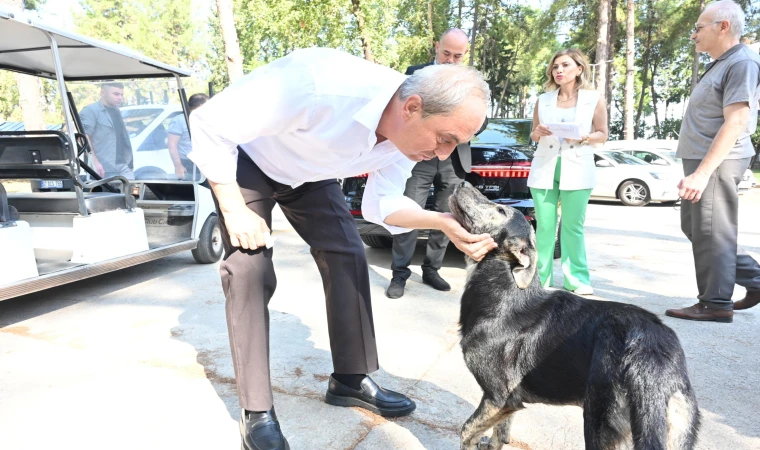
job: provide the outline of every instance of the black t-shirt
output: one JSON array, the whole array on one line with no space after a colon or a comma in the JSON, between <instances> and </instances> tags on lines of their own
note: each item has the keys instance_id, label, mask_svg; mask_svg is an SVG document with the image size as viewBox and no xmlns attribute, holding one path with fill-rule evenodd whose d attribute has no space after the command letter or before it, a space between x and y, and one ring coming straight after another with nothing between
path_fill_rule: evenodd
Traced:
<instances>
[{"instance_id":1,"label":"black t-shirt","mask_svg":"<svg viewBox=\"0 0 760 450\"><path fill-rule=\"evenodd\" d=\"M130 144L128 140L128 136L124 122L118 108L106 107L106 111L110 114L116 137L116 147L115 164L123 164L132 159L127 157L131 152Z\"/></svg>"}]
</instances>

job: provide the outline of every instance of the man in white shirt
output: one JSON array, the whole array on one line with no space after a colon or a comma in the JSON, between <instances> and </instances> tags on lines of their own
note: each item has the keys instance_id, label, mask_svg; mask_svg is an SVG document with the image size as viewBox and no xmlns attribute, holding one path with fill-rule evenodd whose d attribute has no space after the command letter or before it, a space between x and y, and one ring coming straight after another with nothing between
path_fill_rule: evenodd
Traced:
<instances>
[{"instance_id":1,"label":"man in white shirt","mask_svg":"<svg viewBox=\"0 0 760 450\"><path fill-rule=\"evenodd\" d=\"M435 66L418 71L411 77L335 50L314 48L300 50L250 73L195 111L190 120L193 150L188 156L208 178L216 199L225 250L221 272L234 367L242 410L240 427L245 450L289 449L273 409L268 352L268 303L276 287L271 248L264 246L271 227L271 212L276 202L299 235L308 243L323 279L334 370L329 382L326 401L337 406L358 406L388 417L410 414L416 405L404 395L378 387L367 374L379 369L371 307L369 277L365 251L337 179L369 173L363 201L363 216L397 234L414 229L440 229L466 254L477 261L496 245L490 235L470 235L450 214L426 211L402 193L414 163L436 157L446 159L460 142L468 142L484 121L490 92L481 74L474 69L455 65Z\"/></svg>"}]
</instances>

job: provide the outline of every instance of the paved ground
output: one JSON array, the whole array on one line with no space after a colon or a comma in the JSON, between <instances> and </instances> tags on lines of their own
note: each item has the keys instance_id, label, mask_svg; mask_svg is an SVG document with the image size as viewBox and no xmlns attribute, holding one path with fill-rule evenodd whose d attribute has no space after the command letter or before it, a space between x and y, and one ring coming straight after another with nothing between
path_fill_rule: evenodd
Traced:
<instances>
[{"instance_id":1,"label":"paved ground","mask_svg":"<svg viewBox=\"0 0 760 450\"><path fill-rule=\"evenodd\" d=\"M0 303L0 449L238 449L237 425L238 407L224 318L223 300L216 267L196 265L188 253L37 294ZM465 276L461 254L449 253L442 274L455 288L449 293L438 293L421 284L419 264L403 298L391 301L382 294L390 276L390 251L368 250L382 370L374 376L383 385L412 395L419 409L410 417L388 421L360 410L331 407L321 401L331 366L320 277L304 243L279 215L276 221L276 268L280 282L271 304L273 381L278 414L293 449L454 449L458 446L457 430L479 402L480 390L463 363L457 335L458 302ZM593 283L599 298L634 303L657 313L680 335L704 419L698 449L760 449L760 393L760 308L736 314L733 324L693 323L663 317L666 308L693 304L696 289L689 245L678 229L678 209L654 205L640 209L600 203L590 205L587 221L589 257ZM581 409L574 407L548 407L532 405L518 415L513 426L514 449L583 449ZM740 242L756 256L760 255L760 189L743 197ZM422 261L422 247L418 248L415 265ZM737 287L735 298L743 297L743 289Z\"/></svg>"}]
</instances>

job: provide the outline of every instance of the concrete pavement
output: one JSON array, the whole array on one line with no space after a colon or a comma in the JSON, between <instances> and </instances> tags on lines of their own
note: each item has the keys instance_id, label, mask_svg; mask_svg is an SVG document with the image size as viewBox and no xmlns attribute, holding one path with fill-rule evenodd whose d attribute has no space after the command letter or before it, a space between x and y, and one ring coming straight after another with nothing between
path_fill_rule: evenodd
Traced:
<instances>
[{"instance_id":1,"label":"concrete pavement","mask_svg":"<svg viewBox=\"0 0 760 450\"><path fill-rule=\"evenodd\" d=\"M218 278L218 267L197 265L188 253L17 299L0 302L0 448L15 450L56 448L69 449L239 449L238 407L224 316L224 301ZM421 284L420 267L424 249L419 246L405 297L390 301L383 293L390 277L390 251L368 249L376 329L382 370L372 376L383 386L409 394L419 406L410 417L387 420L358 409L333 408L322 401L328 375L332 372L321 279L307 247L279 213L274 224L278 289L271 303L271 365L277 412L293 449L458 449L458 430L480 400L480 389L464 365L457 335L459 300L465 277L462 255L449 251L442 273L454 290L442 294ZM733 324L698 323L665 318L664 309L693 304L696 288L689 244L679 230L677 208L654 205L635 209L612 203L595 203L588 208L587 241L593 284L599 298L634 303L656 313L680 335L703 416L699 449L760 449L760 395L756 389L760 378L760 308L736 313ZM581 408L534 405L519 413L514 421L512 449L583 449ZM760 257L760 189L742 197L740 245ZM734 298L742 298L744 291L737 287ZM559 286L561 274L557 263L555 277Z\"/></svg>"}]
</instances>

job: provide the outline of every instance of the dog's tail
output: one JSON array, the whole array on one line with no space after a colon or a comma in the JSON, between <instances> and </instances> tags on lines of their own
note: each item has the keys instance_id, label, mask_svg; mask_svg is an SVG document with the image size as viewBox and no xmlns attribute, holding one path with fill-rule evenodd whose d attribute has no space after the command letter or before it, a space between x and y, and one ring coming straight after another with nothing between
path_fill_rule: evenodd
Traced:
<instances>
[{"instance_id":1,"label":"dog's tail","mask_svg":"<svg viewBox=\"0 0 760 450\"><path fill-rule=\"evenodd\" d=\"M686 372L685 358L679 344L674 348L656 348L657 344L643 351L647 354L631 357L624 378L630 409L633 444L636 450L691 450L695 447L700 418L697 402Z\"/></svg>"}]
</instances>

